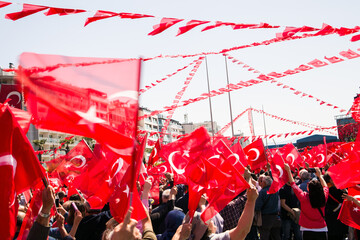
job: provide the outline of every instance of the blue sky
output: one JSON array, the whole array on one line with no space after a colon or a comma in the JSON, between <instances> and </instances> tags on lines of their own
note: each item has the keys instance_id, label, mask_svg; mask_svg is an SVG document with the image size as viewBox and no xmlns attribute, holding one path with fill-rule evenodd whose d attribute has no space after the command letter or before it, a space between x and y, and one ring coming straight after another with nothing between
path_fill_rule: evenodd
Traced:
<instances>
[{"instance_id":1,"label":"blue sky","mask_svg":"<svg viewBox=\"0 0 360 240\"><path fill-rule=\"evenodd\" d=\"M264 22L274 25L299 27L305 25L321 28L322 24L326 23L336 27L354 27L360 23L359 1L333 1L329 0L305 1L182 1L97 1L89 0L67 1L47 1L33 0L18 3L26 3L58 7L83 9L94 11L70 16L52 16L46 17L41 12L14 22L4 18L5 14L21 10L21 5L16 4L0 9L1 42L0 66L6 68L9 62L17 63L18 56L23 52L32 52L73 56L126 58L143 56L148 57L164 54L188 54L206 51L214 51L273 38L276 33L285 29L233 30L229 27L222 27L202 33L199 27L179 37L175 37L178 27L186 22L181 23L156 36L147 35L162 17L173 17L177 18L244 23L257 23ZM325 56L339 56L339 51L360 49L360 42L350 42L351 36L326 36L278 43L235 51L229 54L264 73L285 71L306 63L316 58L321 59ZM335 126L334 116L340 112L320 105L316 101L306 98L301 98L288 91L268 83L232 92L233 118L249 106L259 109L263 107L266 112L290 119L325 126ZM359 76L359 59L355 59L280 79L285 84L345 109L349 109L360 85ZM176 94L180 89L191 68L189 68L144 94L140 97L140 105L155 110L171 104ZM164 58L143 63L142 86L162 78L166 75L194 60L194 58L182 59L173 59ZM154 19L123 20L117 17L95 22L83 28L86 18L92 16L96 10L150 14L159 17ZM226 75L223 55L213 55L208 57L208 62L211 88L215 89L226 86ZM174 118L182 122L185 113L189 114L189 120L195 122L210 120L207 100L175 110ZM205 65L202 64L182 99L193 98L207 91ZM227 94L212 99L214 120L222 126L230 121ZM308 128L266 118L267 134L273 134L308 130ZM256 75L245 70L241 66L228 62L230 82L234 83L256 77ZM246 114L235 125L235 133L243 132L248 136L250 133ZM261 115L253 113L256 134L264 134L263 120Z\"/></svg>"}]
</instances>

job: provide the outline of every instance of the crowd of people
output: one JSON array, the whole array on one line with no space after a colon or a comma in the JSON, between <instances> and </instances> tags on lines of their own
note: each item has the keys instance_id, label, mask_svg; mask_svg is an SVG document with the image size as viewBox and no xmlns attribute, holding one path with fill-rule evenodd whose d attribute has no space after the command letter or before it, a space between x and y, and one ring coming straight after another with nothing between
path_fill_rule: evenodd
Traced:
<instances>
[{"instance_id":1,"label":"crowd of people","mask_svg":"<svg viewBox=\"0 0 360 240\"><path fill-rule=\"evenodd\" d=\"M149 195L152 184L150 180L146 180L143 186L138 186L138 190L141 190L141 199L148 216L139 222L131 218L133 207L129 208L123 222L119 224L111 215L108 203L100 210L94 210L81 194L66 196L66 192L60 191L55 194L54 190L50 185L42 191L42 207L28 235L28 239L33 240L50 239L78 239L101 240L116 239L183 240L187 239L198 240L238 240L242 239L253 240L285 240L292 239L296 240L327 239L332 240L357 239L357 230L345 225L337 218L344 198L360 206L360 202L354 197L347 195L346 190L337 189L328 173L318 168L312 169L302 169L298 172L292 172L286 163L285 170L290 180L275 194L267 194L273 181L270 168L257 174L252 173L246 168L244 175L245 180L249 182L250 188L239 194L208 222L204 223L200 216L207 204L207 198L205 193L201 198L194 216L190 218L188 212L189 191L187 185L182 184L174 185L172 174L166 173L160 189L160 202L156 207ZM20 201L22 205L19 209L17 226L19 231L26 212L27 205ZM59 203L55 216L50 217L56 199Z\"/></svg>"}]
</instances>

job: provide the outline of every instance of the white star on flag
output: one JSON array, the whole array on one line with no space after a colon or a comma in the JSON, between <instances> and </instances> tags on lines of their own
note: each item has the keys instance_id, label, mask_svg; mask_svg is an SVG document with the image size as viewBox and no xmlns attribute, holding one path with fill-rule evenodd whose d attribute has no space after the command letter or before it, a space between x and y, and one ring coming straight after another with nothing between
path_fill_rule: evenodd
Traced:
<instances>
[{"instance_id":1,"label":"white star on flag","mask_svg":"<svg viewBox=\"0 0 360 240\"><path fill-rule=\"evenodd\" d=\"M354 207L353 210L354 212L358 212L360 209L356 207Z\"/></svg>"},{"instance_id":2,"label":"white star on flag","mask_svg":"<svg viewBox=\"0 0 360 240\"><path fill-rule=\"evenodd\" d=\"M76 124L81 125L88 125L89 129L93 131L94 133L94 125L97 123L106 123L106 121L96 116L96 106L92 105L88 110L86 113L78 111L76 111L74 112L83 118Z\"/></svg>"},{"instance_id":3,"label":"white star on flag","mask_svg":"<svg viewBox=\"0 0 360 240\"><path fill-rule=\"evenodd\" d=\"M191 151L187 150L184 150L183 155L181 156L185 156L190 157L189 152Z\"/></svg>"}]
</instances>

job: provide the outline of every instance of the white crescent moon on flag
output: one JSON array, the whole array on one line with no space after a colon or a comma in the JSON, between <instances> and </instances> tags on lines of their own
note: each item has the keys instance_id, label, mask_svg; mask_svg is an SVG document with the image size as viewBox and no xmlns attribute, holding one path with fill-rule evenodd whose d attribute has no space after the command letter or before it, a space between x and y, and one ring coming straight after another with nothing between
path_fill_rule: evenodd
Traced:
<instances>
[{"instance_id":1,"label":"white crescent moon on flag","mask_svg":"<svg viewBox=\"0 0 360 240\"><path fill-rule=\"evenodd\" d=\"M208 159L208 160L213 159L220 159L220 155L215 155L209 158Z\"/></svg>"},{"instance_id":2,"label":"white crescent moon on flag","mask_svg":"<svg viewBox=\"0 0 360 240\"><path fill-rule=\"evenodd\" d=\"M217 153L222 154L222 152L217 148L215 149Z\"/></svg>"},{"instance_id":3,"label":"white crescent moon on flag","mask_svg":"<svg viewBox=\"0 0 360 240\"><path fill-rule=\"evenodd\" d=\"M286 158L290 157L292 159L291 164L292 166L294 163L295 158L294 154L290 153L291 154L288 154Z\"/></svg>"},{"instance_id":4,"label":"white crescent moon on flag","mask_svg":"<svg viewBox=\"0 0 360 240\"><path fill-rule=\"evenodd\" d=\"M280 179L283 175L283 171L282 168L278 165L276 165L276 167L279 171L280 173L279 177Z\"/></svg>"},{"instance_id":5,"label":"white crescent moon on flag","mask_svg":"<svg viewBox=\"0 0 360 240\"><path fill-rule=\"evenodd\" d=\"M113 175L112 178L116 176L117 173L119 173L123 165L123 160L120 156L118 159L113 165L111 169L113 169L113 168L117 162L118 164L118 165L117 169Z\"/></svg>"},{"instance_id":6,"label":"white crescent moon on flag","mask_svg":"<svg viewBox=\"0 0 360 240\"><path fill-rule=\"evenodd\" d=\"M86 164L86 160L84 156L80 155L78 155L74 157L70 160L71 163L73 159L77 159L76 158L81 160L83 162L77 167L74 165L76 168L81 168Z\"/></svg>"},{"instance_id":7,"label":"white crescent moon on flag","mask_svg":"<svg viewBox=\"0 0 360 240\"><path fill-rule=\"evenodd\" d=\"M229 158L233 156L234 156L236 160L235 163L239 162L240 160L240 158L238 154L234 153L233 153L230 155L229 155L228 159Z\"/></svg>"},{"instance_id":8,"label":"white crescent moon on flag","mask_svg":"<svg viewBox=\"0 0 360 240\"><path fill-rule=\"evenodd\" d=\"M173 162L173 157L176 153L180 153L180 151L176 151L171 153L170 154L168 159L169 163L175 172L179 174L182 174L186 171L183 169L179 169L176 167L175 166Z\"/></svg>"},{"instance_id":9,"label":"white crescent moon on flag","mask_svg":"<svg viewBox=\"0 0 360 240\"><path fill-rule=\"evenodd\" d=\"M154 150L154 152L153 159L157 154L157 148L155 146L153 150Z\"/></svg>"},{"instance_id":10,"label":"white crescent moon on flag","mask_svg":"<svg viewBox=\"0 0 360 240\"><path fill-rule=\"evenodd\" d=\"M260 151L259 150L255 148L251 148L250 150L249 148L248 154L250 151L254 151L256 155L256 156L257 157L250 161L254 161L258 160L258 159L260 155Z\"/></svg>"},{"instance_id":11,"label":"white crescent moon on flag","mask_svg":"<svg viewBox=\"0 0 360 240\"><path fill-rule=\"evenodd\" d=\"M167 171L167 167L163 165L162 166L161 165L159 169L161 173L166 173ZM161 169L164 168L164 169L162 172Z\"/></svg>"},{"instance_id":12,"label":"white crescent moon on flag","mask_svg":"<svg viewBox=\"0 0 360 240\"><path fill-rule=\"evenodd\" d=\"M319 161L319 164L321 164L325 161L325 157L324 154L318 154L317 156L321 155L319 156L321 156L321 161Z\"/></svg>"},{"instance_id":13,"label":"white crescent moon on flag","mask_svg":"<svg viewBox=\"0 0 360 240\"><path fill-rule=\"evenodd\" d=\"M18 102L16 104L20 103L21 99L21 94L20 93L16 91L14 91L10 92L7 96L6 99L8 99L12 96L14 95L18 97Z\"/></svg>"},{"instance_id":14,"label":"white crescent moon on flag","mask_svg":"<svg viewBox=\"0 0 360 240\"><path fill-rule=\"evenodd\" d=\"M154 177L150 175L148 177L149 181L150 179L153 184L154 182Z\"/></svg>"},{"instance_id":15,"label":"white crescent moon on flag","mask_svg":"<svg viewBox=\"0 0 360 240\"><path fill-rule=\"evenodd\" d=\"M356 195L352 197L356 198L358 200L360 200L360 195Z\"/></svg>"}]
</instances>

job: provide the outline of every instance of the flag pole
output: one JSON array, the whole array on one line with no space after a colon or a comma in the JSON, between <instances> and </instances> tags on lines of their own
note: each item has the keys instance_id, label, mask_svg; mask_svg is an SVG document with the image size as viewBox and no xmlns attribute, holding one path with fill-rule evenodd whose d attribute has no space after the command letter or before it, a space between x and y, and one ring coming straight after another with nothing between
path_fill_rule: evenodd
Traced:
<instances>
[{"instance_id":1,"label":"flag pole","mask_svg":"<svg viewBox=\"0 0 360 240\"><path fill-rule=\"evenodd\" d=\"M228 93L229 105L229 109L231 122L232 136L233 138L234 136L233 119L232 114L232 108L231 101L230 90ZM227 57L228 56L224 55L225 61L226 71L227 83L227 87L229 90L229 81L228 70L227 61Z\"/></svg>"},{"instance_id":2,"label":"flag pole","mask_svg":"<svg viewBox=\"0 0 360 240\"><path fill-rule=\"evenodd\" d=\"M248 110L250 110L251 118L251 123L253 132L253 136L256 136L255 131L253 117L252 111L252 107L250 105L250 109Z\"/></svg>"},{"instance_id":3,"label":"flag pole","mask_svg":"<svg viewBox=\"0 0 360 240\"><path fill-rule=\"evenodd\" d=\"M264 127L265 139L266 145L266 150L268 147L267 137L265 136L267 136L266 127L265 118L263 104L262 106L263 119Z\"/></svg>"},{"instance_id":4,"label":"flag pole","mask_svg":"<svg viewBox=\"0 0 360 240\"><path fill-rule=\"evenodd\" d=\"M214 137L214 127L213 122L212 107L211 101L210 90L209 78L208 67L207 62L207 58L205 55L205 63L206 67L207 81L208 90L209 98L209 103L210 113L211 121L212 133L212 137Z\"/></svg>"}]
</instances>

